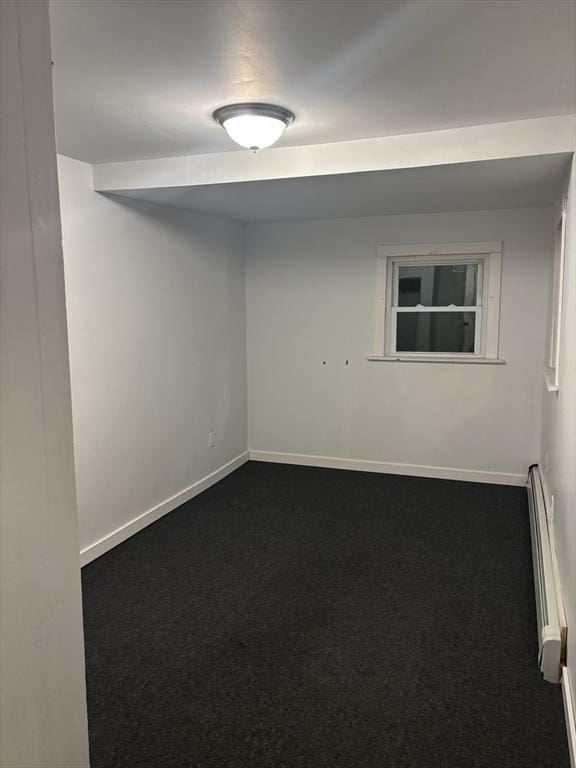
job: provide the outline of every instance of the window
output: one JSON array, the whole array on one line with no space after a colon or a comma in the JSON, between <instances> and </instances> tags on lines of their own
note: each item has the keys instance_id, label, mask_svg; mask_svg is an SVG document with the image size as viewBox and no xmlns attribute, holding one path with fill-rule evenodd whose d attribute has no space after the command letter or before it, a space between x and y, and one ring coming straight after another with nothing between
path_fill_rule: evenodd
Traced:
<instances>
[{"instance_id":1,"label":"window","mask_svg":"<svg viewBox=\"0 0 576 768\"><path fill-rule=\"evenodd\" d=\"M370 359L402 361L469 362L502 362L498 357L501 254L501 242L464 244L460 243L407 246L383 246L378 249L380 271L377 319L376 352Z\"/></svg>"},{"instance_id":2,"label":"window","mask_svg":"<svg viewBox=\"0 0 576 768\"><path fill-rule=\"evenodd\" d=\"M551 315L549 322L550 331L548 357L548 368L545 374L545 380L548 391L559 392L559 363L562 322L562 316L564 280L566 210L566 196L562 201L562 210L556 227L554 243L554 266L552 286Z\"/></svg>"}]
</instances>

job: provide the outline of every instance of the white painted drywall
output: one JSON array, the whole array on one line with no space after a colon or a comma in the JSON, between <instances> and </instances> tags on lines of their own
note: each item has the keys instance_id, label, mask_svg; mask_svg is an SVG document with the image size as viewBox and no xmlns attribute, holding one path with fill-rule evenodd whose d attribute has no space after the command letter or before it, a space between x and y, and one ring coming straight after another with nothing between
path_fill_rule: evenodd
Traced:
<instances>
[{"instance_id":1,"label":"white painted drywall","mask_svg":"<svg viewBox=\"0 0 576 768\"><path fill-rule=\"evenodd\" d=\"M538 459L541 410L541 378L544 359L546 312L550 266L550 209L536 209L248 224L246 237L249 424L249 448L253 450L303 454L525 475L529 464ZM498 366L371 362L365 357L373 352L376 263L376 246L385 244L503 240L503 258L500 351L507 364Z\"/></svg>"},{"instance_id":2,"label":"white painted drywall","mask_svg":"<svg viewBox=\"0 0 576 768\"><path fill-rule=\"evenodd\" d=\"M522 157L357 173L294 177L290 179L122 190L120 195L243 221L253 222L310 219L341 218L523 208L553 206L570 167L571 153L552 154Z\"/></svg>"},{"instance_id":3,"label":"white painted drywall","mask_svg":"<svg viewBox=\"0 0 576 768\"><path fill-rule=\"evenodd\" d=\"M1 365L1 525L0 586L1 590L0 685L0 764L5 768L85 768L88 764L88 751L81 602L65 304L52 105L51 62L47 3L4 0L0 3L1 54L0 205Z\"/></svg>"},{"instance_id":4,"label":"white painted drywall","mask_svg":"<svg viewBox=\"0 0 576 768\"><path fill-rule=\"evenodd\" d=\"M68 317L76 467L81 549L85 548L205 477L246 450L246 382L243 235L240 225L222 219L133 201L107 198L92 191L91 167L81 162L59 156L64 256ZM208 432L215 430L215 447L209 447Z\"/></svg>"},{"instance_id":5,"label":"white painted drywall","mask_svg":"<svg viewBox=\"0 0 576 768\"><path fill-rule=\"evenodd\" d=\"M217 129L210 115L215 107L238 101L263 101L284 104L296 112L296 121L280 140L284 145L305 145L510 120L574 112L576 105L575 39L576 9L570 0L419 0L259 1L232 0L88 2L79 0L52 0L56 107L60 152L90 162L200 153L219 153L234 147L224 132ZM546 45L545 55L534 54Z\"/></svg>"},{"instance_id":6,"label":"white painted drywall","mask_svg":"<svg viewBox=\"0 0 576 768\"><path fill-rule=\"evenodd\" d=\"M568 647L567 656L568 674L571 678L572 690L576 690L576 169L573 161L571 177L568 190L563 317L559 374L559 393L544 391L544 398L540 465L543 471L547 494L554 497L554 528L559 569L568 626ZM576 723L576 711L572 722Z\"/></svg>"},{"instance_id":7,"label":"white painted drywall","mask_svg":"<svg viewBox=\"0 0 576 768\"><path fill-rule=\"evenodd\" d=\"M273 147L257 154L241 151L98 164L94 166L94 187L101 191L117 191L298 178L421 167L562 153L575 151L575 115L555 116L416 133L296 147Z\"/></svg>"}]
</instances>

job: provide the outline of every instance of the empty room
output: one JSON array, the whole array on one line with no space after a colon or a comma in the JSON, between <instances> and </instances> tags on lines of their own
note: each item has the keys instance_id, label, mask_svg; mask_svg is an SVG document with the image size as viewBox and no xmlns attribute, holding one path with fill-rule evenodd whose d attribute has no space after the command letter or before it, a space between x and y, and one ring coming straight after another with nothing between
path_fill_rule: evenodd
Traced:
<instances>
[{"instance_id":1,"label":"empty room","mask_svg":"<svg viewBox=\"0 0 576 768\"><path fill-rule=\"evenodd\" d=\"M1 125L2 570L0 767L13 768L576 768L576 1L557 0L2 0Z\"/></svg>"}]
</instances>

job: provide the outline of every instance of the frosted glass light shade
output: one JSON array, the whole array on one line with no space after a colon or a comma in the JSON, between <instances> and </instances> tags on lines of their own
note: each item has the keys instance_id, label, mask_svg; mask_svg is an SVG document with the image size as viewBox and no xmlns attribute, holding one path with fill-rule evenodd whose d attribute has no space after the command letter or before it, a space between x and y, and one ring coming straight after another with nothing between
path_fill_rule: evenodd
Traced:
<instances>
[{"instance_id":1,"label":"frosted glass light shade","mask_svg":"<svg viewBox=\"0 0 576 768\"><path fill-rule=\"evenodd\" d=\"M293 121L294 115L288 110L274 105L260 104L237 104L220 108L213 115L214 119L221 124L233 141L245 148L256 150L265 148L274 144L282 135L287 126Z\"/></svg>"},{"instance_id":2,"label":"frosted glass light shade","mask_svg":"<svg viewBox=\"0 0 576 768\"><path fill-rule=\"evenodd\" d=\"M250 149L261 149L273 145L281 136L286 128L286 124L282 120L269 116L245 114L225 119L222 124L231 139L241 146Z\"/></svg>"}]
</instances>

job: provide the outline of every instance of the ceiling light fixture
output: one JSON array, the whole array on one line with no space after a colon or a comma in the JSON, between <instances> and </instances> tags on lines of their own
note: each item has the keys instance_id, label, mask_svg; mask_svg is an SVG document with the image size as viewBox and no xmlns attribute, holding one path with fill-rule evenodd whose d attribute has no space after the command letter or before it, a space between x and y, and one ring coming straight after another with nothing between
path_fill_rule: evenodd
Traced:
<instances>
[{"instance_id":1,"label":"ceiling light fixture","mask_svg":"<svg viewBox=\"0 0 576 768\"><path fill-rule=\"evenodd\" d=\"M294 114L289 110L279 106L260 103L241 103L222 107L213 112L213 117L225 130L233 141L243 147L250 149L255 152L260 149L268 147L275 143L282 135L284 131L294 120Z\"/></svg>"}]
</instances>

